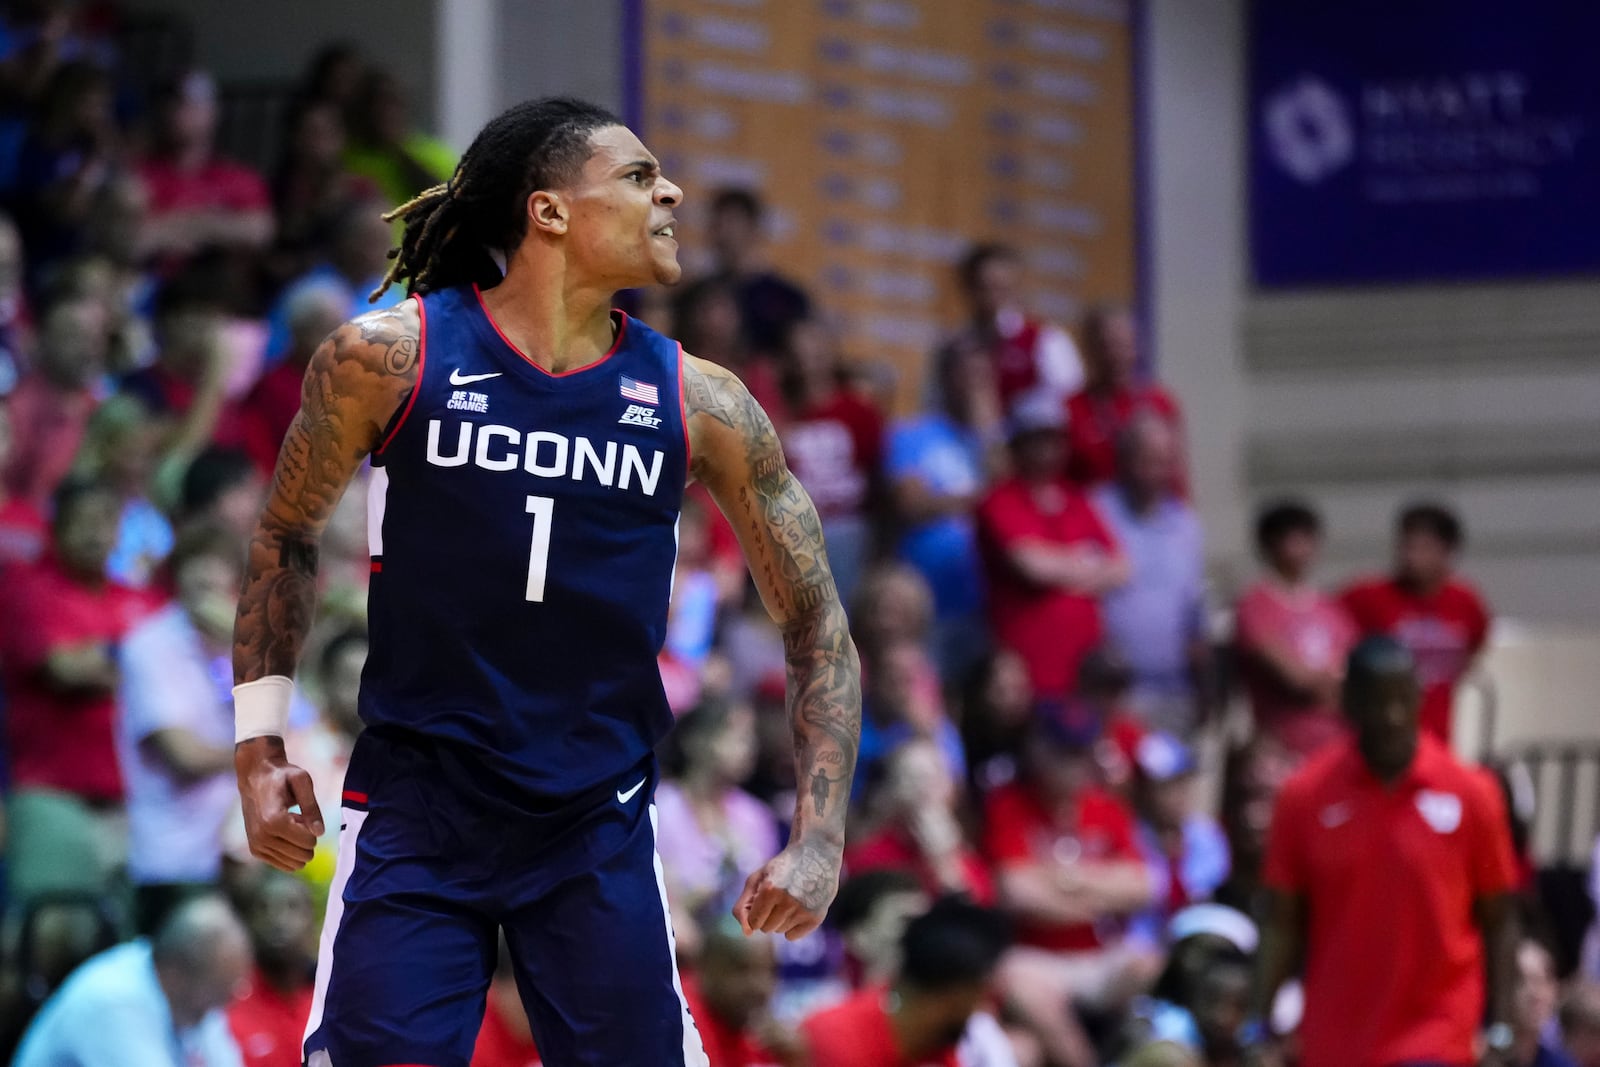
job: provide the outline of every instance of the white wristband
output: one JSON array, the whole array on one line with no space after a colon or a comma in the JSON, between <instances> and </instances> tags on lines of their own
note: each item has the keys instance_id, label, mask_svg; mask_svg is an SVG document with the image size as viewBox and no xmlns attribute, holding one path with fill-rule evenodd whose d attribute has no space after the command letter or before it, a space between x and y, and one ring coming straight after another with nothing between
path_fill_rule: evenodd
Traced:
<instances>
[{"instance_id":1,"label":"white wristband","mask_svg":"<svg viewBox=\"0 0 1600 1067\"><path fill-rule=\"evenodd\" d=\"M292 679L281 675L272 675L233 687L235 717L236 743L263 736L284 736L287 730L291 700L294 686Z\"/></svg>"}]
</instances>

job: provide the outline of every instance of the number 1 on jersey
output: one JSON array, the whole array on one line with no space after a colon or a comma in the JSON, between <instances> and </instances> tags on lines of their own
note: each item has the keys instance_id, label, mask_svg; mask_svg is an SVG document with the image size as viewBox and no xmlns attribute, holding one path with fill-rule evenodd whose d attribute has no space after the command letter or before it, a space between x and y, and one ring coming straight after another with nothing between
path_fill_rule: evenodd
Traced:
<instances>
[{"instance_id":1,"label":"number 1 on jersey","mask_svg":"<svg viewBox=\"0 0 1600 1067\"><path fill-rule=\"evenodd\" d=\"M526 512L534 516L525 599L531 602L542 602L544 598L550 543L554 498L529 495L526 499Z\"/></svg>"}]
</instances>

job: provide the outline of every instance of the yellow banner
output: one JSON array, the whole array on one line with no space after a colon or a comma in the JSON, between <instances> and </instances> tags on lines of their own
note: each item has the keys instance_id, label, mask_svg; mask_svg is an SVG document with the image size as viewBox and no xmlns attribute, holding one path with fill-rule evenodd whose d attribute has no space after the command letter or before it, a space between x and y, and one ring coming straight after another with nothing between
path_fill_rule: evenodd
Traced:
<instances>
[{"instance_id":1,"label":"yellow banner","mask_svg":"<svg viewBox=\"0 0 1600 1067\"><path fill-rule=\"evenodd\" d=\"M961 317L950 268L971 241L1000 240L1016 246L1027 259L1033 311L1071 326L1084 304L1105 299L1132 301L1135 279L1132 38L1128 0L643 0L643 137L686 193L680 236L689 277L707 269L702 213L717 187L748 186L767 201L772 265L810 287L826 312L840 319L852 357L891 360L900 369L899 400L917 397L928 351Z\"/></svg>"}]
</instances>

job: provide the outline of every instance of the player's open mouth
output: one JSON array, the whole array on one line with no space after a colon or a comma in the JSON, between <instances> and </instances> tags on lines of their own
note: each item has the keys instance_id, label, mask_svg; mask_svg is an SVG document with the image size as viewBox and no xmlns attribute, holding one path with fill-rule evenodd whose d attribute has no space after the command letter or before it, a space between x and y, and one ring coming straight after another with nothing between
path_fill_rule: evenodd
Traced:
<instances>
[{"instance_id":1,"label":"player's open mouth","mask_svg":"<svg viewBox=\"0 0 1600 1067\"><path fill-rule=\"evenodd\" d=\"M675 238L675 223L670 223L652 232L652 236L658 237Z\"/></svg>"}]
</instances>

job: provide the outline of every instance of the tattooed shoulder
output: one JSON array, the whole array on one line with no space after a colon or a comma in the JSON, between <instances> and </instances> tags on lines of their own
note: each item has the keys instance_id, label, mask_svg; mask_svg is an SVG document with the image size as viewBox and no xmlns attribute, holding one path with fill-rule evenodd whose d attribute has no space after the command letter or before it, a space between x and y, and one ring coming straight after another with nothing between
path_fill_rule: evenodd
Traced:
<instances>
[{"instance_id":1,"label":"tattooed shoulder","mask_svg":"<svg viewBox=\"0 0 1600 1067\"><path fill-rule=\"evenodd\" d=\"M365 346L366 351L357 355L372 368L397 377L410 378L416 372L421 352L421 321L414 301L408 300L394 307L366 313L352 320L345 329L344 343L341 347L347 350Z\"/></svg>"},{"instance_id":2,"label":"tattooed shoulder","mask_svg":"<svg viewBox=\"0 0 1600 1067\"><path fill-rule=\"evenodd\" d=\"M724 368L703 360L687 357L684 364L683 384L685 407L693 446L692 475L703 481L711 456L729 454L725 450L703 448L707 438L731 431L738 436L740 447L732 451L749 465L752 477L758 480L775 478L786 470L781 445L771 419L737 376Z\"/></svg>"}]
</instances>

